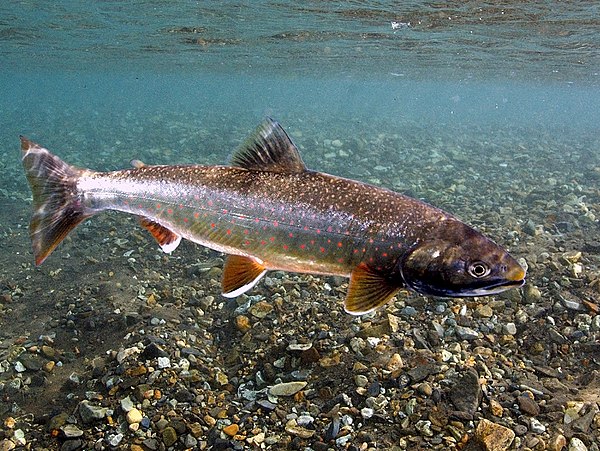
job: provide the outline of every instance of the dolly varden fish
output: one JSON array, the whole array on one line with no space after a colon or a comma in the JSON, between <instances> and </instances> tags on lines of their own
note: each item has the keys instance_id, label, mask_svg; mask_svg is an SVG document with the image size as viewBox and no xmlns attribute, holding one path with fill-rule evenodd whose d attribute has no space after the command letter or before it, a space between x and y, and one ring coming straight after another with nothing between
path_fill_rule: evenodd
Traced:
<instances>
[{"instance_id":1,"label":"dolly varden fish","mask_svg":"<svg viewBox=\"0 0 600 451\"><path fill-rule=\"evenodd\" d=\"M105 210L117 210L139 216L141 224L152 233L164 251L173 252L182 237L229 255L223 269L222 291L224 296L235 297L249 290L270 270L343 276L350 278L344 309L351 314L363 314L382 306L405 286L423 294L446 297L480 296L497 293L524 284L525 270L503 248L446 212L420 201L389 190L307 169L296 147L278 122L267 118L239 149L228 166L175 165L148 166L138 162L134 168L108 172L98 172L71 166L35 143L21 136L22 160L33 195L33 211L30 232L36 264L40 265L73 228L83 220Z\"/></svg>"}]
</instances>

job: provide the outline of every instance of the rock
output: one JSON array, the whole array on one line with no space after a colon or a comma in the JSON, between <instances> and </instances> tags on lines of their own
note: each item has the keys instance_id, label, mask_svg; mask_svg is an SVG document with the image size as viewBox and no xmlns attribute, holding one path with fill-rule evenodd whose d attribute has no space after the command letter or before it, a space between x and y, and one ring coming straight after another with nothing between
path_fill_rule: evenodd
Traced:
<instances>
[{"instance_id":1,"label":"rock","mask_svg":"<svg viewBox=\"0 0 600 451\"><path fill-rule=\"evenodd\" d=\"M526 395L522 395L517 398L518 405L521 411L526 414L532 416L537 416L540 412L540 408L538 404L530 397Z\"/></svg>"},{"instance_id":2,"label":"rock","mask_svg":"<svg viewBox=\"0 0 600 451\"><path fill-rule=\"evenodd\" d=\"M132 400L131 400L129 396L126 396L128 397L122 399L120 402L121 409L125 412L128 412L134 408L134 404Z\"/></svg>"},{"instance_id":3,"label":"rock","mask_svg":"<svg viewBox=\"0 0 600 451\"><path fill-rule=\"evenodd\" d=\"M450 390L449 396L451 401L458 411L464 412L472 415L476 412L480 402L482 394L481 388L479 384L479 378L477 373L474 370L470 369L465 371L462 375L455 379L453 385Z\"/></svg>"},{"instance_id":4,"label":"rock","mask_svg":"<svg viewBox=\"0 0 600 451\"><path fill-rule=\"evenodd\" d=\"M139 423L143 420L143 415L141 411L136 408L132 408L126 415L126 419L129 425L130 424Z\"/></svg>"},{"instance_id":5,"label":"rock","mask_svg":"<svg viewBox=\"0 0 600 451\"><path fill-rule=\"evenodd\" d=\"M292 419L287 422L285 426L285 430L291 435L297 436L301 438L306 439L310 438L314 435L316 431L307 429L303 427L298 426L295 419Z\"/></svg>"},{"instance_id":6,"label":"rock","mask_svg":"<svg viewBox=\"0 0 600 451\"><path fill-rule=\"evenodd\" d=\"M43 363L39 356L35 354L25 353L19 356L19 360L27 370L32 371L39 371L42 367Z\"/></svg>"},{"instance_id":7,"label":"rock","mask_svg":"<svg viewBox=\"0 0 600 451\"><path fill-rule=\"evenodd\" d=\"M157 360L157 367L160 369L170 368L171 366L170 358L168 357L158 357Z\"/></svg>"},{"instance_id":8,"label":"rock","mask_svg":"<svg viewBox=\"0 0 600 451\"><path fill-rule=\"evenodd\" d=\"M235 319L235 323L236 327L240 332L245 333L249 331L252 327L250 321L248 317L244 315L237 315Z\"/></svg>"},{"instance_id":9,"label":"rock","mask_svg":"<svg viewBox=\"0 0 600 451\"><path fill-rule=\"evenodd\" d=\"M248 310L249 313L256 318L261 319L267 316L273 310L273 306L269 303L265 301L260 301L255 304L251 306Z\"/></svg>"},{"instance_id":10,"label":"rock","mask_svg":"<svg viewBox=\"0 0 600 451\"><path fill-rule=\"evenodd\" d=\"M291 396L295 394L304 388L307 384L307 382L300 381L296 382L289 382L281 383L271 387L269 390L269 394L273 396Z\"/></svg>"},{"instance_id":11,"label":"rock","mask_svg":"<svg viewBox=\"0 0 600 451\"><path fill-rule=\"evenodd\" d=\"M121 433L116 433L118 434L112 434L108 435L107 440L110 446L115 447L116 447L120 444L124 437L125 436Z\"/></svg>"},{"instance_id":12,"label":"rock","mask_svg":"<svg viewBox=\"0 0 600 451\"><path fill-rule=\"evenodd\" d=\"M517 327L516 327L515 323L511 322L507 322L503 327L505 333L509 335L516 335L517 331Z\"/></svg>"},{"instance_id":13,"label":"rock","mask_svg":"<svg viewBox=\"0 0 600 451\"><path fill-rule=\"evenodd\" d=\"M168 447L172 446L177 440L177 434L174 428L169 426L167 426L162 432L162 440L165 446Z\"/></svg>"},{"instance_id":14,"label":"rock","mask_svg":"<svg viewBox=\"0 0 600 451\"><path fill-rule=\"evenodd\" d=\"M574 437L570 440L569 444L568 451L587 451L588 449L584 443L578 438Z\"/></svg>"},{"instance_id":15,"label":"rock","mask_svg":"<svg viewBox=\"0 0 600 451\"><path fill-rule=\"evenodd\" d=\"M48 421L47 425L47 429L50 431L57 430L63 426L66 422L69 416L69 414L65 412L63 412L54 416Z\"/></svg>"},{"instance_id":16,"label":"rock","mask_svg":"<svg viewBox=\"0 0 600 451\"><path fill-rule=\"evenodd\" d=\"M168 353L155 343L149 343L144 349L139 356L138 360L141 361L151 360L160 357L167 357Z\"/></svg>"},{"instance_id":17,"label":"rock","mask_svg":"<svg viewBox=\"0 0 600 451\"><path fill-rule=\"evenodd\" d=\"M535 433L540 434L545 432L546 431L546 427L538 420L537 419L532 417L529 421L530 430Z\"/></svg>"},{"instance_id":18,"label":"rock","mask_svg":"<svg viewBox=\"0 0 600 451\"><path fill-rule=\"evenodd\" d=\"M390 358L386 364L385 369L391 372L390 377L394 378L399 376L400 370L404 367L403 362L401 357L398 353L394 353Z\"/></svg>"},{"instance_id":19,"label":"rock","mask_svg":"<svg viewBox=\"0 0 600 451\"><path fill-rule=\"evenodd\" d=\"M354 380L357 387L366 387L368 383L369 382L367 377L359 374L354 377Z\"/></svg>"},{"instance_id":20,"label":"rock","mask_svg":"<svg viewBox=\"0 0 600 451\"><path fill-rule=\"evenodd\" d=\"M493 313L493 309L487 304L482 304L478 305L475 312L478 317L483 318L488 318L492 317Z\"/></svg>"},{"instance_id":21,"label":"rock","mask_svg":"<svg viewBox=\"0 0 600 451\"><path fill-rule=\"evenodd\" d=\"M60 430L64 438L69 439L80 437L83 435L83 431L80 429L75 425L71 424L68 424L61 427Z\"/></svg>"},{"instance_id":22,"label":"rock","mask_svg":"<svg viewBox=\"0 0 600 451\"><path fill-rule=\"evenodd\" d=\"M0 451L11 451L15 449L16 448L16 444L12 441L7 439L3 439L5 440L0 440Z\"/></svg>"},{"instance_id":23,"label":"rock","mask_svg":"<svg viewBox=\"0 0 600 451\"><path fill-rule=\"evenodd\" d=\"M560 434L558 434L550 441L549 446L549 451L562 451L567 445L567 441L564 435Z\"/></svg>"},{"instance_id":24,"label":"rock","mask_svg":"<svg viewBox=\"0 0 600 451\"><path fill-rule=\"evenodd\" d=\"M510 429L504 426L492 422L486 419L482 419L478 424L474 434L476 438L484 447L485 451L503 451L508 450L515 437L515 433Z\"/></svg>"},{"instance_id":25,"label":"rock","mask_svg":"<svg viewBox=\"0 0 600 451\"><path fill-rule=\"evenodd\" d=\"M227 435L231 437L235 436L238 433L239 429L240 429L238 424L234 423L223 428L223 432Z\"/></svg>"},{"instance_id":26,"label":"rock","mask_svg":"<svg viewBox=\"0 0 600 451\"><path fill-rule=\"evenodd\" d=\"M86 400L79 402L78 411L83 423L91 423L95 421L100 420L106 417L107 412L107 408L91 404Z\"/></svg>"},{"instance_id":27,"label":"rock","mask_svg":"<svg viewBox=\"0 0 600 451\"><path fill-rule=\"evenodd\" d=\"M458 325L456 325L455 328L456 333L460 339L465 340L474 340L478 338L479 337L479 333L473 329L471 328Z\"/></svg>"},{"instance_id":28,"label":"rock","mask_svg":"<svg viewBox=\"0 0 600 451\"><path fill-rule=\"evenodd\" d=\"M504 410L500 403L493 399L491 400L490 401L490 411L494 416L498 417L502 417Z\"/></svg>"}]
</instances>

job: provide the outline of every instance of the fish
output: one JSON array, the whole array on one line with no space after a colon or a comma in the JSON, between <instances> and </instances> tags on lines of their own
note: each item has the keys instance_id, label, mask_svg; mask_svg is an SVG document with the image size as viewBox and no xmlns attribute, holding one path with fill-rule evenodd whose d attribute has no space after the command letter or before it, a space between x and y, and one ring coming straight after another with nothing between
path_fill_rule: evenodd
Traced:
<instances>
[{"instance_id":1,"label":"fish","mask_svg":"<svg viewBox=\"0 0 600 451\"><path fill-rule=\"evenodd\" d=\"M36 265L40 265L79 223L105 210L114 210L138 216L141 226L150 232L164 252L172 253L183 238L226 254L222 279L222 294L231 299L251 290L269 270L349 277L344 307L349 314L360 315L371 312L387 303L402 289L410 289L427 296L444 297L466 297L491 295L524 285L526 270L505 249L454 216L423 201L377 186L308 169L302 160L299 150L278 122L267 117L234 154L229 165L148 165L136 160L131 168L106 173L72 166L39 145L21 136L22 163L31 189L33 211L30 222L30 236Z\"/></svg>"}]
</instances>

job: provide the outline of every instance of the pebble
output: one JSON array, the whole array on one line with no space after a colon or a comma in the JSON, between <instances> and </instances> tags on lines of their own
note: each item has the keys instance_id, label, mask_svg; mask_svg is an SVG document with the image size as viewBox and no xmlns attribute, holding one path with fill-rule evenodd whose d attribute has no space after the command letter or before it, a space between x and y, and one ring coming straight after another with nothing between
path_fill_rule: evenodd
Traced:
<instances>
[{"instance_id":1,"label":"pebble","mask_svg":"<svg viewBox=\"0 0 600 451\"><path fill-rule=\"evenodd\" d=\"M268 302L264 301L260 301L252 306L247 310L251 315L258 319L262 319L272 312L273 308L272 304Z\"/></svg>"},{"instance_id":2,"label":"pebble","mask_svg":"<svg viewBox=\"0 0 600 451\"><path fill-rule=\"evenodd\" d=\"M286 382L282 383L272 386L269 390L269 394L273 396L291 396L295 394L301 390L306 387L307 383L308 382L298 381L296 382Z\"/></svg>"},{"instance_id":3,"label":"pebble","mask_svg":"<svg viewBox=\"0 0 600 451\"><path fill-rule=\"evenodd\" d=\"M506 323L503 327L505 333L509 335L516 335L517 331L517 327L516 327L515 323L509 322L510 323Z\"/></svg>"},{"instance_id":4,"label":"pebble","mask_svg":"<svg viewBox=\"0 0 600 451\"><path fill-rule=\"evenodd\" d=\"M127 397L122 399L120 402L121 409L125 412L128 412L134 408L134 404L130 397L128 395Z\"/></svg>"},{"instance_id":5,"label":"pebble","mask_svg":"<svg viewBox=\"0 0 600 451\"><path fill-rule=\"evenodd\" d=\"M12 440L6 439L2 440L0 440L0 451L11 451L15 449L16 447L16 445Z\"/></svg>"},{"instance_id":6,"label":"pebble","mask_svg":"<svg viewBox=\"0 0 600 451\"><path fill-rule=\"evenodd\" d=\"M160 369L170 368L171 366L170 358L168 357L158 357L157 362L157 367Z\"/></svg>"},{"instance_id":7,"label":"pebble","mask_svg":"<svg viewBox=\"0 0 600 451\"><path fill-rule=\"evenodd\" d=\"M167 426L162 432L162 440L165 446L169 447L173 445L177 440L177 434L174 428L170 426Z\"/></svg>"},{"instance_id":8,"label":"pebble","mask_svg":"<svg viewBox=\"0 0 600 451\"><path fill-rule=\"evenodd\" d=\"M588 451L588 450L587 446L583 443L583 441L576 437L572 437L569 443L568 451Z\"/></svg>"},{"instance_id":9,"label":"pebble","mask_svg":"<svg viewBox=\"0 0 600 451\"><path fill-rule=\"evenodd\" d=\"M475 312L478 317L484 318L488 318L492 317L493 313L493 309L487 304L482 304L478 305Z\"/></svg>"},{"instance_id":10,"label":"pebble","mask_svg":"<svg viewBox=\"0 0 600 451\"><path fill-rule=\"evenodd\" d=\"M235 319L235 323L236 327L240 332L245 333L249 331L252 327L250 321L248 317L244 315L237 315Z\"/></svg>"},{"instance_id":11,"label":"pebble","mask_svg":"<svg viewBox=\"0 0 600 451\"><path fill-rule=\"evenodd\" d=\"M535 433L537 434L541 434L545 432L546 431L546 427L538 420L537 419L533 417L529 419L530 430Z\"/></svg>"},{"instance_id":12,"label":"pebble","mask_svg":"<svg viewBox=\"0 0 600 451\"><path fill-rule=\"evenodd\" d=\"M367 377L363 375L359 374L354 377L354 380L357 387L365 387L367 386L369 382Z\"/></svg>"},{"instance_id":13,"label":"pebble","mask_svg":"<svg viewBox=\"0 0 600 451\"><path fill-rule=\"evenodd\" d=\"M511 429L499 424L490 421L486 419L481 419L475 431L475 436L485 447L486 451L501 451L508 450L515 438L515 434Z\"/></svg>"},{"instance_id":14,"label":"pebble","mask_svg":"<svg viewBox=\"0 0 600 451\"><path fill-rule=\"evenodd\" d=\"M60 430L61 431L63 436L67 439L77 438L82 436L84 432L75 425L71 424L68 424L61 427Z\"/></svg>"},{"instance_id":15,"label":"pebble","mask_svg":"<svg viewBox=\"0 0 600 451\"><path fill-rule=\"evenodd\" d=\"M291 435L297 436L301 438L306 439L311 438L316 432L315 430L307 429L303 427L297 425L296 419L292 419L287 422L285 426L285 430Z\"/></svg>"},{"instance_id":16,"label":"pebble","mask_svg":"<svg viewBox=\"0 0 600 451\"><path fill-rule=\"evenodd\" d=\"M130 424L139 423L143 420L143 415L141 411L136 408L132 408L126 415L126 421Z\"/></svg>"},{"instance_id":17,"label":"pebble","mask_svg":"<svg viewBox=\"0 0 600 451\"><path fill-rule=\"evenodd\" d=\"M456 333L460 339L464 340L468 340L468 341L477 339L479 337L479 333L473 329L471 328L458 325L456 325L455 328Z\"/></svg>"},{"instance_id":18,"label":"pebble","mask_svg":"<svg viewBox=\"0 0 600 451\"><path fill-rule=\"evenodd\" d=\"M238 424L234 423L223 428L223 432L229 436L231 437L235 436L238 432L240 428Z\"/></svg>"},{"instance_id":19,"label":"pebble","mask_svg":"<svg viewBox=\"0 0 600 451\"><path fill-rule=\"evenodd\" d=\"M108 409L104 407L98 406L90 403L86 400L80 402L78 408L80 417L84 423L90 423L95 421L100 420L106 417Z\"/></svg>"},{"instance_id":20,"label":"pebble","mask_svg":"<svg viewBox=\"0 0 600 451\"><path fill-rule=\"evenodd\" d=\"M538 404L530 397L526 395L520 395L517 399L520 410L524 413L531 416L537 416L540 412L540 408Z\"/></svg>"},{"instance_id":21,"label":"pebble","mask_svg":"<svg viewBox=\"0 0 600 451\"><path fill-rule=\"evenodd\" d=\"M107 440L110 446L115 447L116 447L120 444L124 437L125 436L121 433L116 433L118 434L112 434L108 436L108 440Z\"/></svg>"},{"instance_id":22,"label":"pebble","mask_svg":"<svg viewBox=\"0 0 600 451\"><path fill-rule=\"evenodd\" d=\"M477 373L472 370L466 370L463 374L459 375L454 379L454 383L450 390L450 399L458 411L464 412L473 415L476 411L479 405L481 399L482 393Z\"/></svg>"}]
</instances>

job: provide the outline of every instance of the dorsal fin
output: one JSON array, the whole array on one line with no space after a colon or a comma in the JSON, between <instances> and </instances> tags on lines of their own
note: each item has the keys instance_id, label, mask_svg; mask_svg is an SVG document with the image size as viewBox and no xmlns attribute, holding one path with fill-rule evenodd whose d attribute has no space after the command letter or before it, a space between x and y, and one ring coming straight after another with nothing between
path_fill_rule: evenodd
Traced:
<instances>
[{"instance_id":1,"label":"dorsal fin","mask_svg":"<svg viewBox=\"0 0 600 451\"><path fill-rule=\"evenodd\" d=\"M301 158L298 150L279 123L270 118L266 118L257 128L254 132L242 145L234 155L231 162L232 165L252 170L285 173L300 173L306 171L306 167Z\"/></svg>"}]
</instances>

